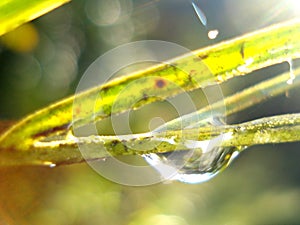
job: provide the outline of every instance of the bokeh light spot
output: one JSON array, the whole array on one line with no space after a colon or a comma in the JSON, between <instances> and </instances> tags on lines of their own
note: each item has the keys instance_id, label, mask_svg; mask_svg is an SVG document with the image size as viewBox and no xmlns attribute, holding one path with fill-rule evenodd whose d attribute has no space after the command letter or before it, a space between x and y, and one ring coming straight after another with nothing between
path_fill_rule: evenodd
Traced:
<instances>
[{"instance_id":1,"label":"bokeh light spot","mask_svg":"<svg viewBox=\"0 0 300 225\"><path fill-rule=\"evenodd\" d=\"M29 23L27 23L8 33L1 37L0 39L4 46L5 46L9 49L18 52L30 52L34 50L37 45L39 41L39 35L37 30L33 24Z\"/></svg>"},{"instance_id":2,"label":"bokeh light spot","mask_svg":"<svg viewBox=\"0 0 300 225\"><path fill-rule=\"evenodd\" d=\"M99 26L102 26L111 25L118 21L119 18L121 14L121 5L119 1L117 0L103 1L99 0L95 1L94 0L90 0L86 2L86 6L85 8L86 14L90 21Z\"/></svg>"}]
</instances>

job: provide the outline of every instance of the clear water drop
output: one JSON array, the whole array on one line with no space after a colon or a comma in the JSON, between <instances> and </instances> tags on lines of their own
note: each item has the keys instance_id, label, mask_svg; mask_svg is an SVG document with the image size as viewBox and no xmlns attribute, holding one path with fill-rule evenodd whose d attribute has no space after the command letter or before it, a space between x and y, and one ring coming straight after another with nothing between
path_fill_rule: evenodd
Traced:
<instances>
[{"instance_id":1,"label":"clear water drop","mask_svg":"<svg viewBox=\"0 0 300 225\"><path fill-rule=\"evenodd\" d=\"M208 31L207 34L209 39L213 40L213 39L217 38L218 34L219 34L219 30L216 29L208 30L207 26L207 18L205 14L201 9L199 5L201 5L195 1L198 1L196 0L192 0L191 3L194 10L199 20L202 24Z\"/></svg>"},{"instance_id":2,"label":"clear water drop","mask_svg":"<svg viewBox=\"0 0 300 225\"><path fill-rule=\"evenodd\" d=\"M287 84L292 85L295 78L295 75L293 69L293 63L292 59L291 59L287 60L287 61L289 65L290 78L287 80Z\"/></svg>"},{"instance_id":3,"label":"clear water drop","mask_svg":"<svg viewBox=\"0 0 300 225\"><path fill-rule=\"evenodd\" d=\"M191 3L194 10L201 23L206 27L207 25L207 19L204 13L200 8L195 1L192 1Z\"/></svg>"},{"instance_id":4,"label":"clear water drop","mask_svg":"<svg viewBox=\"0 0 300 225\"><path fill-rule=\"evenodd\" d=\"M226 168L244 147L221 147L217 144L226 139L231 138L231 134L223 134L205 141L187 140L183 142L186 147L186 149L176 151L168 153L163 153L157 154L153 153L147 154L143 156L146 161L159 172L162 177L166 180L175 180L187 183L200 183L209 180L221 171ZM220 118L211 118L201 122L201 126L218 126L224 123Z\"/></svg>"},{"instance_id":5,"label":"clear water drop","mask_svg":"<svg viewBox=\"0 0 300 225\"><path fill-rule=\"evenodd\" d=\"M214 39L218 36L219 32L217 29L212 30L208 31L208 35L209 39L213 40Z\"/></svg>"}]
</instances>

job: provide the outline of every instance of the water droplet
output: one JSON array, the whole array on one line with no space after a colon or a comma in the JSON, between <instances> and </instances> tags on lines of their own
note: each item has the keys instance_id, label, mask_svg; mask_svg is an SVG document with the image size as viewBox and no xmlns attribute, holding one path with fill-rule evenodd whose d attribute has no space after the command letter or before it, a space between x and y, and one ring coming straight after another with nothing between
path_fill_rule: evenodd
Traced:
<instances>
[{"instance_id":1,"label":"water droplet","mask_svg":"<svg viewBox=\"0 0 300 225\"><path fill-rule=\"evenodd\" d=\"M191 3L194 10L198 18L203 25L206 29L206 30L208 29L207 26L207 18L203 11L203 9L202 11L199 5L201 4L195 2L198 0L192 0ZM213 30L209 30L207 34L209 39L213 40L214 39L218 36L219 32L219 30L215 29L211 29Z\"/></svg>"},{"instance_id":2,"label":"water droplet","mask_svg":"<svg viewBox=\"0 0 300 225\"><path fill-rule=\"evenodd\" d=\"M207 19L204 13L197 5L195 2L196 1L192 1L191 3L194 10L201 23L206 27L207 25Z\"/></svg>"},{"instance_id":3,"label":"water droplet","mask_svg":"<svg viewBox=\"0 0 300 225\"><path fill-rule=\"evenodd\" d=\"M48 161L44 162L43 164L50 167L51 168L57 167L56 166L56 164Z\"/></svg>"},{"instance_id":4,"label":"water droplet","mask_svg":"<svg viewBox=\"0 0 300 225\"><path fill-rule=\"evenodd\" d=\"M219 32L216 28L215 30L212 30L208 31L208 35L209 39L214 39L218 36Z\"/></svg>"},{"instance_id":5,"label":"water droplet","mask_svg":"<svg viewBox=\"0 0 300 225\"><path fill-rule=\"evenodd\" d=\"M293 64L292 59L288 59L290 60L287 60L287 62L289 65L290 78L287 80L287 84L292 85L295 78L295 75L293 69Z\"/></svg>"},{"instance_id":6,"label":"water droplet","mask_svg":"<svg viewBox=\"0 0 300 225\"><path fill-rule=\"evenodd\" d=\"M252 58L248 58L243 65L240 65L237 69L237 71L243 74L251 72L251 68L250 70L249 67L254 61L254 59Z\"/></svg>"},{"instance_id":7,"label":"water droplet","mask_svg":"<svg viewBox=\"0 0 300 225\"><path fill-rule=\"evenodd\" d=\"M99 161L105 162L108 160L106 159L108 158L104 157L98 160L101 160Z\"/></svg>"},{"instance_id":8,"label":"water droplet","mask_svg":"<svg viewBox=\"0 0 300 225\"><path fill-rule=\"evenodd\" d=\"M245 148L240 146L236 147L220 147L219 144L225 139L229 139L232 137L230 133L225 133L215 137L214 137L209 140L202 141L190 140L184 140L183 143L186 149L175 151L174 152L157 154L153 153L144 155L144 159L161 174L162 177L167 180L175 180L187 183L198 183L206 181L210 179L227 167L230 163L238 154L241 150ZM213 117L203 121L197 124L198 126L218 126L222 124L222 119Z\"/></svg>"}]
</instances>

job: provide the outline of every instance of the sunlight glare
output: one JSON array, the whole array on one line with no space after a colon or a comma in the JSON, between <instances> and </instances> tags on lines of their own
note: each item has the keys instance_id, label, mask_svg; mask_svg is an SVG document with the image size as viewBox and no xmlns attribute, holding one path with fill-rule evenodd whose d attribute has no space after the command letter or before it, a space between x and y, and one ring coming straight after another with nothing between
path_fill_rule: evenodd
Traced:
<instances>
[{"instance_id":1,"label":"sunlight glare","mask_svg":"<svg viewBox=\"0 0 300 225\"><path fill-rule=\"evenodd\" d=\"M298 0L286 0L287 6L296 14L294 15L298 15L300 8L300 1Z\"/></svg>"}]
</instances>

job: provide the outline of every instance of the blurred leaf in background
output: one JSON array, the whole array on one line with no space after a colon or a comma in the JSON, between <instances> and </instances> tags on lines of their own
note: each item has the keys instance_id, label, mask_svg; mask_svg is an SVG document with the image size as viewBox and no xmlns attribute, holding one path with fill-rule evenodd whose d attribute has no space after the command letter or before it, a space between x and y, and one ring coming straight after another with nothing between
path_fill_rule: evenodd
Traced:
<instances>
[{"instance_id":1,"label":"blurred leaf in background","mask_svg":"<svg viewBox=\"0 0 300 225\"><path fill-rule=\"evenodd\" d=\"M252 147L238 158L229 169L207 183L196 185L190 185L177 183L161 184L145 187L126 187L108 181L97 174L85 164L53 168L31 167L0 168L0 224L27 225L72 225L127 224L131 225L166 224L170 225L203 224L230 224L234 225L261 224L299 224L300 193L299 172L299 143ZM223 0L215 1L197 0L207 18L207 29L219 29L219 34L216 39L210 40L207 36L207 31L200 23L193 10L190 1L180 0L145 1L141 0L75 0L21 27L2 37L0 41L0 119L16 120L21 117L68 95L73 94L80 78L88 66L100 55L108 50L121 44L136 40L155 39L174 42L191 49L207 46L280 21L284 21L297 16L295 1L288 0L248 1ZM229 118L228 122L237 122L285 112L299 112L299 89L288 93L289 97L281 96ZM130 124L133 131L145 131L149 129L149 123L153 117L173 117L169 106L160 103L135 112L131 116ZM221 86L226 96L227 95L266 78L288 70L288 64L282 64L253 73L250 77L237 78ZM190 94L196 98L202 94L200 90ZM108 129L108 125L104 124L103 129Z\"/></svg>"}]
</instances>

